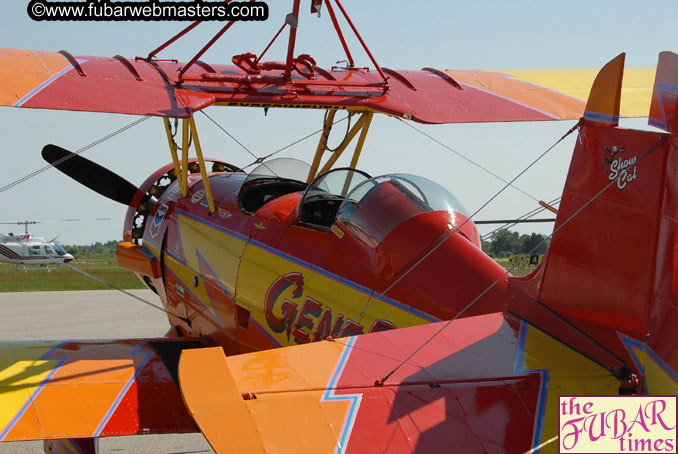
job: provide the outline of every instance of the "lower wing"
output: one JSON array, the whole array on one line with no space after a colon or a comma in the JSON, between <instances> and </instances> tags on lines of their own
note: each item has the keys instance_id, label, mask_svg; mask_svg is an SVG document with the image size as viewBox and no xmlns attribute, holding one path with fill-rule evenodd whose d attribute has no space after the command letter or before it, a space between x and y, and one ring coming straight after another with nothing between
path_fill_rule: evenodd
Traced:
<instances>
[{"instance_id":1,"label":"lower wing","mask_svg":"<svg viewBox=\"0 0 678 454\"><path fill-rule=\"evenodd\" d=\"M0 442L45 439L82 438L159 433L183 433L197 430L183 403L177 383L177 362L182 349L204 347L202 340L173 338L89 341L44 341L0 342Z\"/></svg>"}]
</instances>

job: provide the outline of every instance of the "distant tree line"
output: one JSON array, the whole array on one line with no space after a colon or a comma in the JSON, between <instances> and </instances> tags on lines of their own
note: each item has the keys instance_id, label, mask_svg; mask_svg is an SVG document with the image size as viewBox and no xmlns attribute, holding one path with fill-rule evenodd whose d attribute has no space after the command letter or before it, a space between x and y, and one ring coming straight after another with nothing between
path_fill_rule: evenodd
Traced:
<instances>
[{"instance_id":1,"label":"distant tree line","mask_svg":"<svg viewBox=\"0 0 678 454\"><path fill-rule=\"evenodd\" d=\"M118 241L113 240L103 243L99 242L89 245L71 245L63 246L66 251L77 258L111 258L115 257L115 253Z\"/></svg>"},{"instance_id":2,"label":"distant tree line","mask_svg":"<svg viewBox=\"0 0 678 454\"><path fill-rule=\"evenodd\" d=\"M502 229L494 233L491 237L489 241L482 241L483 251L492 257L507 257L516 254L544 254L548 247L550 241L545 241L546 235L535 233L521 235L517 232L513 232L506 229Z\"/></svg>"},{"instance_id":3,"label":"distant tree line","mask_svg":"<svg viewBox=\"0 0 678 454\"><path fill-rule=\"evenodd\" d=\"M492 257L507 257L516 254L527 254L534 248L539 245L533 254L544 254L548 246L549 242L543 242L547 235L535 233L527 234L521 234L506 229L502 229L494 233L490 239L482 242L483 251ZM118 241L113 240L103 243L99 242L89 245L72 245L64 246L67 252L78 258L114 258Z\"/></svg>"}]
</instances>

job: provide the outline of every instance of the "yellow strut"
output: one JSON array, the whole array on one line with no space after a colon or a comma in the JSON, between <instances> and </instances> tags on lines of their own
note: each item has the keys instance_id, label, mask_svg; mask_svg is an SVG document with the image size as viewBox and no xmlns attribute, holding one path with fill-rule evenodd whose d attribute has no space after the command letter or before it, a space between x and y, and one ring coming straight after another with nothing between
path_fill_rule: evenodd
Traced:
<instances>
[{"instance_id":1,"label":"yellow strut","mask_svg":"<svg viewBox=\"0 0 678 454\"><path fill-rule=\"evenodd\" d=\"M364 118L364 124L353 155L350 166L352 168L356 168L363 147L373 116L373 112L364 112L361 118Z\"/></svg>"},{"instance_id":2,"label":"yellow strut","mask_svg":"<svg viewBox=\"0 0 678 454\"><path fill-rule=\"evenodd\" d=\"M321 159L324 153L333 123L336 112L336 110L329 110L324 122L322 135L318 144L314 158L307 179L307 183L309 183L314 179L317 174Z\"/></svg>"},{"instance_id":3,"label":"yellow strut","mask_svg":"<svg viewBox=\"0 0 678 454\"><path fill-rule=\"evenodd\" d=\"M367 112L362 115L364 117L365 121L358 140L350 165L350 167L355 169L357 165L371 122L373 116L373 112ZM353 172L348 173L341 195L346 196L348 192L351 182L352 182Z\"/></svg>"},{"instance_id":4,"label":"yellow strut","mask_svg":"<svg viewBox=\"0 0 678 454\"><path fill-rule=\"evenodd\" d=\"M165 128L167 135L170 150L172 157L175 172L175 176L180 179L181 174L181 169L177 153L177 148L172 136L170 122L169 118L165 117L164 120ZM184 188L183 187L180 180L180 188Z\"/></svg>"},{"instance_id":5,"label":"yellow strut","mask_svg":"<svg viewBox=\"0 0 678 454\"><path fill-rule=\"evenodd\" d=\"M336 149L325 165L319 173L323 173L329 171L356 135L363 127L366 123L366 116L369 113L363 113L358 121L354 125L351 129L341 145Z\"/></svg>"},{"instance_id":6,"label":"yellow strut","mask_svg":"<svg viewBox=\"0 0 678 454\"><path fill-rule=\"evenodd\" d=\"M201 173L210 214L216 210L210 185L194 118L192 116L187 119L182 119L182 160L179 161L176 144L172 136L170 122L169 118L164 118L165 128L176 175L179 181L182 196L186 197L188 194L189 144L192 137L195 146L198 163Z\"/></svg>"},{"instance_id":7,"label":"yellow strut","mask_svg":"<svg viewBox=\"0 0 678 454\"><path fill-rule=\"evenodd\" d=\"M195 147L199 165L202 177L203 183L204 188L208 202L209 210L210 213L214 213L216 209L215 208L215 204L212 195L211 188L208 177L198 136L193 116L189 118L191 132L193 139Z\"/></svg>"},{"instance_id":8,"label":"yellow strut","mask_svg":"<svg viewBox=\"0 0 678 454\"><path fill-rule=\"evenodd\" d=\"M181 178L180 182L181 186L182 197L187 197L188 193L188 171L189 163L188 165L189 139L189 123L187 119L182 119L182 159Z\"/></svg>"}]
</instances>

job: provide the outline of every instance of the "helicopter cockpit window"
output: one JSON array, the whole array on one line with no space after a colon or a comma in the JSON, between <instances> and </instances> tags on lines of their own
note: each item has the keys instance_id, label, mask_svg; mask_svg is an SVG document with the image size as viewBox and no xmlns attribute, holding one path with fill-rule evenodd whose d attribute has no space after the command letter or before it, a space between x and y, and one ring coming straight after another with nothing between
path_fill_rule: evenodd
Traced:
<instances>
[{"instance_id":1,"label":"helicopter cockpit window","mask_svg":"<svg viewBox=\"0 0 678 454\"><path fill-rule=\"evenodd\" d=\"M364 182L347 195L337 214L337 219L350 228L359 236L377 244L397 226L403 222L422 213L432 211L450 211L467 215L466 210L458 200L443 187L425 178L413 175L403 174L393 174L374 178Z\"/></svg>"},{"instance_id":2,"label":"helicopter cockpit window","mask_svg":"<svg viewBox=\"0 0 678 454\"><path fill-rule=\"evenodd\" d=\"M54 244L54 247L58 255L66 255L67 253L67 252L64 248L57 244Z\"/></svg>"},{"instance_id":3,"label":"helicopter cockpit window","mask_svg":"<svg viewBox=\"0 0 678 454\"><path fill-rule=\"evenodd\" d=\"M30 246L28 249L29 255L33 256L38 255L42 255L41 247L38 245L34 246Z\"/></svg>"},{"instance_id":4,"label":"helicopter cockpit window","mask_svg":"<svg viewBox=\"0 0 678 454\"><path fill-rule=\"evenodd\" d=\"M327 228L334 222L338 208L348 193L363 182L372 178L367 174L359 170L348 168L340 168L328 172L319 176L311 183L305 193L301 203L300 218L302 222L315 226Z\"/></svg>"},{"instance_id":5,"label":"helicopter cockpit window","mask_svg":"<svg viewBox=\"0 0 678 454\"><path fill-rule=\"evenodd\" d=\"M278 158L261 164L248 175L241 187L238 199L241 210L250 214L254 213L267 203L277 198L287 194L304 191L307 187L306 180L310 172L311 166L302 161L291 158Z\"/></svg>"},{"instance_id":6,"label":"helicopter cockpit window","mask_svg":"<svg viewBox=\"0 0 678 454\"><path fill-rule=\"evenodd\" d=\"M45 248L47 255L56 255L54 251L50 245L45 245Z\"/></svg>"}]
</instances>

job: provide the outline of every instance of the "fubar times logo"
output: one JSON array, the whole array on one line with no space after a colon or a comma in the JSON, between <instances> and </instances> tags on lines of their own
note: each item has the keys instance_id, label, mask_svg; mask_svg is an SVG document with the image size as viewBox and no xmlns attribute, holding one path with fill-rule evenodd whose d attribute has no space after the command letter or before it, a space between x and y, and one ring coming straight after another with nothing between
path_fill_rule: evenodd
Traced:
<instances>
[{"instance_id":1,"label":"fubar times logo","mask_svg":"<svg viewBox=\"0 0 678 454\"><path fill-rule=\"evenodd\" d=\"M676 396L559 396L559 453L611 454L624 453L676 453Z\"/></svg>"}]
</instances>

